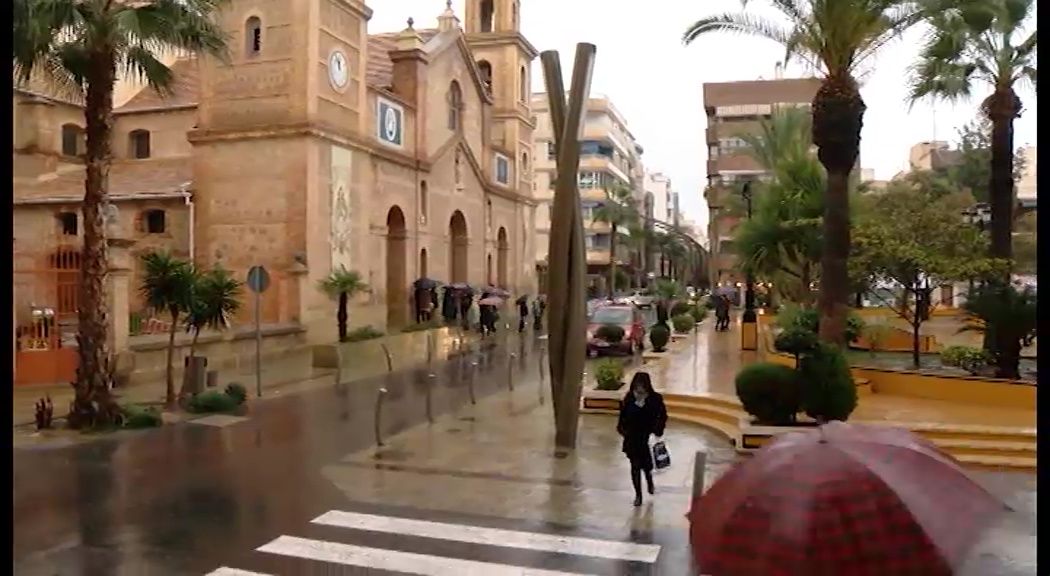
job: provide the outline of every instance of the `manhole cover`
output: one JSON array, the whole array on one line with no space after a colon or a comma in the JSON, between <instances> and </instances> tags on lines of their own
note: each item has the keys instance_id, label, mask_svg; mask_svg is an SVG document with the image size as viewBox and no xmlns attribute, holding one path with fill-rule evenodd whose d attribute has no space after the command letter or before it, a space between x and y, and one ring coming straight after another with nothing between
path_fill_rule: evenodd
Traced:
<instances>
[{"instance_id":1,"label":"manhole cover","mask_svg":"<svg viewBox=\"0 0 1050 576\"><path fill-rule=\"evenodd\" d=\"M411 458L412 453L402 450L392 449L388 449L377 452L374 456L374 460L379 460L393 462L404 462Z\"/></svg>"}]
</instances>

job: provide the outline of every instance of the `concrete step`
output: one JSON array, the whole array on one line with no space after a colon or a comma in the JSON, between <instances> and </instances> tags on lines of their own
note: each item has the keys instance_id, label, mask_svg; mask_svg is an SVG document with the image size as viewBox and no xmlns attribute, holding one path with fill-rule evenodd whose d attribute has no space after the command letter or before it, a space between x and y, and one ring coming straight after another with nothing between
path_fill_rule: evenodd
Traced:
<instances>
[{"instance_id":1,"label":"concrete step","mask_svg":"<svg viewBox=\"0 0 1050 576\"><path fill-rule=\"evenodd\" d=\"M674 421L681 422L698 426L715 431L731 442L735 444L738 433L737 425L729 424L724 421L713 418L700 414L688 414L677 412L669 412L669 418Z\"/></svg>"},{"instance_id":2,"label":"concrete step","mask_svg":"<svg viewBox=\"0 0 1050 576\"><path fill-rule=\"evenodd\" d=\"M995 440L989 440L975 437L971 438L942 439L935 441L936 445L947 452L958 458L962 456L989 456L1013 458L1035 458L1037 453L1037 443L1019 442L1010 442Z\"/></svg>"},{"instance_id":3,"label":"concrete step","mask_svg":"<svg viewBox=\"0 0 1050 576\"><path fill-rule=\"evenodd\" d=\"M963 454L954 457L968 469L991 471L1035 472L1037 468L1037 460L1034 454L1030 456L984 455Z\"/></svg>"}]
</instances>

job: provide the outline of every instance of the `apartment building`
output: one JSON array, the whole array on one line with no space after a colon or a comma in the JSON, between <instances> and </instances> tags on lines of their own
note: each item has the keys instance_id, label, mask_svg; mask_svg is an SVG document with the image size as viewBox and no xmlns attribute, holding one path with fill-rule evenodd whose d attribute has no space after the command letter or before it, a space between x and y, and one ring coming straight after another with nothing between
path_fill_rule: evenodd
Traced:
<instances>
[{"instance_id":1,"label":"apartment building","mask_svg":"<svg viewBox=\"0 0 1050 576\"><path fill-rule=\"evenodd\" d=\"M746 145L740 136L757 132L762 121L770 118L774 109L779 106L794 106L809 107L821 83L817 78L782 78L779 67L774 79L712 83L704 83L703 98L707 121L705 134L708 151L707 167L708 185L704 193L709 209L709 222L707 234L711 256L709 271L712 286L743 283L743 274L738 269L732 242L733 230L740 220L741 215L728 213L725 209L729 195L740 193L744 181L761 179L767 176L763 167L747 154Z\"/></svg>"},{"instance_id":2,"label":"apartment building","mask_svg":"<svg viewBox=\"0 0 1050 576\"><path fill-rule=\"evenodd\" d=\"M594 94L587 102L584 129L580 144L581 158L577 177L583 210L589 274L600 276L610 264L611 230L609 225L595 220L595 215L608 199L608 191L617 186L622 186L632 191L640 209L644 206L645 172L641 158L644 150L627 127L627 122L608 96ZM531 109L536 118L533 146L535 157L533 164L534 199L538 202L535 221L537 235L535 256L542 283L547 260L556 168L551 120L547 93L536 93L532 95ZM622 250L616 253L617 265L629 265Z\"/></svg>"},{"instance_id":3,"label":"apartment building","mask_svg":"<svg viewBox=\"0 0 1050 576\"><path fill-rule=\"evenodd\" d=\"M670 178L659 172L651 172L646 174L643 189L650 203L650 217L662 223L673 224L675 215L674 211L675 203L674 198L676 194L672 189L672 184Z\"/></svg>"}]
</instances>

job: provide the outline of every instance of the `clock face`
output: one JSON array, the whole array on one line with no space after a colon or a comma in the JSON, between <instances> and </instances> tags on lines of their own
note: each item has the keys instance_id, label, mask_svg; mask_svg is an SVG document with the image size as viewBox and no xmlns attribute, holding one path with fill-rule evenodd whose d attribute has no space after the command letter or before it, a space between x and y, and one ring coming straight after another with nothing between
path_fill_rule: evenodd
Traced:
<instances>
[{"instance_id":1,"label":"clock face","mask_svg":"<svg viewBox=\"0 0 1050 576\"><path fill-rule=\"evenodd\" d=\"M346 56L342 51L336 50L330 54L328 65L328 69L329 79L333 87L340 90L347 86L349 79L349 64Z\"/></svg>"}]
</instances>

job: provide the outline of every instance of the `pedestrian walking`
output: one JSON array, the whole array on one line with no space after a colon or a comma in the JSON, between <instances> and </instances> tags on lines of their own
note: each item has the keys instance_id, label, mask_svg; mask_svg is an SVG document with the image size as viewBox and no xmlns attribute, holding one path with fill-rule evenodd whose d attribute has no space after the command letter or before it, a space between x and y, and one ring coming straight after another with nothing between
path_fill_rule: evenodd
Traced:
<instances>
[{"instance_id":1,"label":"pedestrian walking","mask_svg":"<svg viewBox=\"0 0 1050 576\"><path fill-rule=\"evenodd\" d=\"M532 310L534 331L538 333L542 330L543 322L543 318L546 306L546 301L545 296L540 295L533 301Z\"/></svg>"},{"instance_id":2,"label":"pedestrian walking","mask_svg":"<svg viewBox=\"0 0 1050 576\"><path fill-rule=\"evenodd\" d=\"M652 450L649 444L649 436L662 437L667 421L667 412L662 396L653 389L650 376L647 372L639 371L632 377L630 388L620 407L617 430L622 437L622 450L630 463L630 475L635 494L634 506L640 506L642 502L641 477L645 476L648 494L652 495L655 491L652 475L654 465Z\"/></svg>"},{"instance_id":3,"label":"pedestrian walking","mask_svg":"<svg viewBox=\"0 0 1050 576\"><path fill-rule=\"evenodd\" d=\"M715 295L713 300L713 304L715 309L716 321L716 331L724 331L728 329L729 317L729 301L725 295Z\"/></svg>"},{"instance_id":4,"label":"pedestrian walking","mask_svg":"<svg viewBox=\"0 0 1050 576\"><path fill-rule=\"evenodd\" d=\"M518 329L519 333L524 333L526 326L526 322L529 315L529 309L528 300L526 295L521 295L516 302L518 308L519 318L519 324Z\"/></svg>"}]
</instances>

